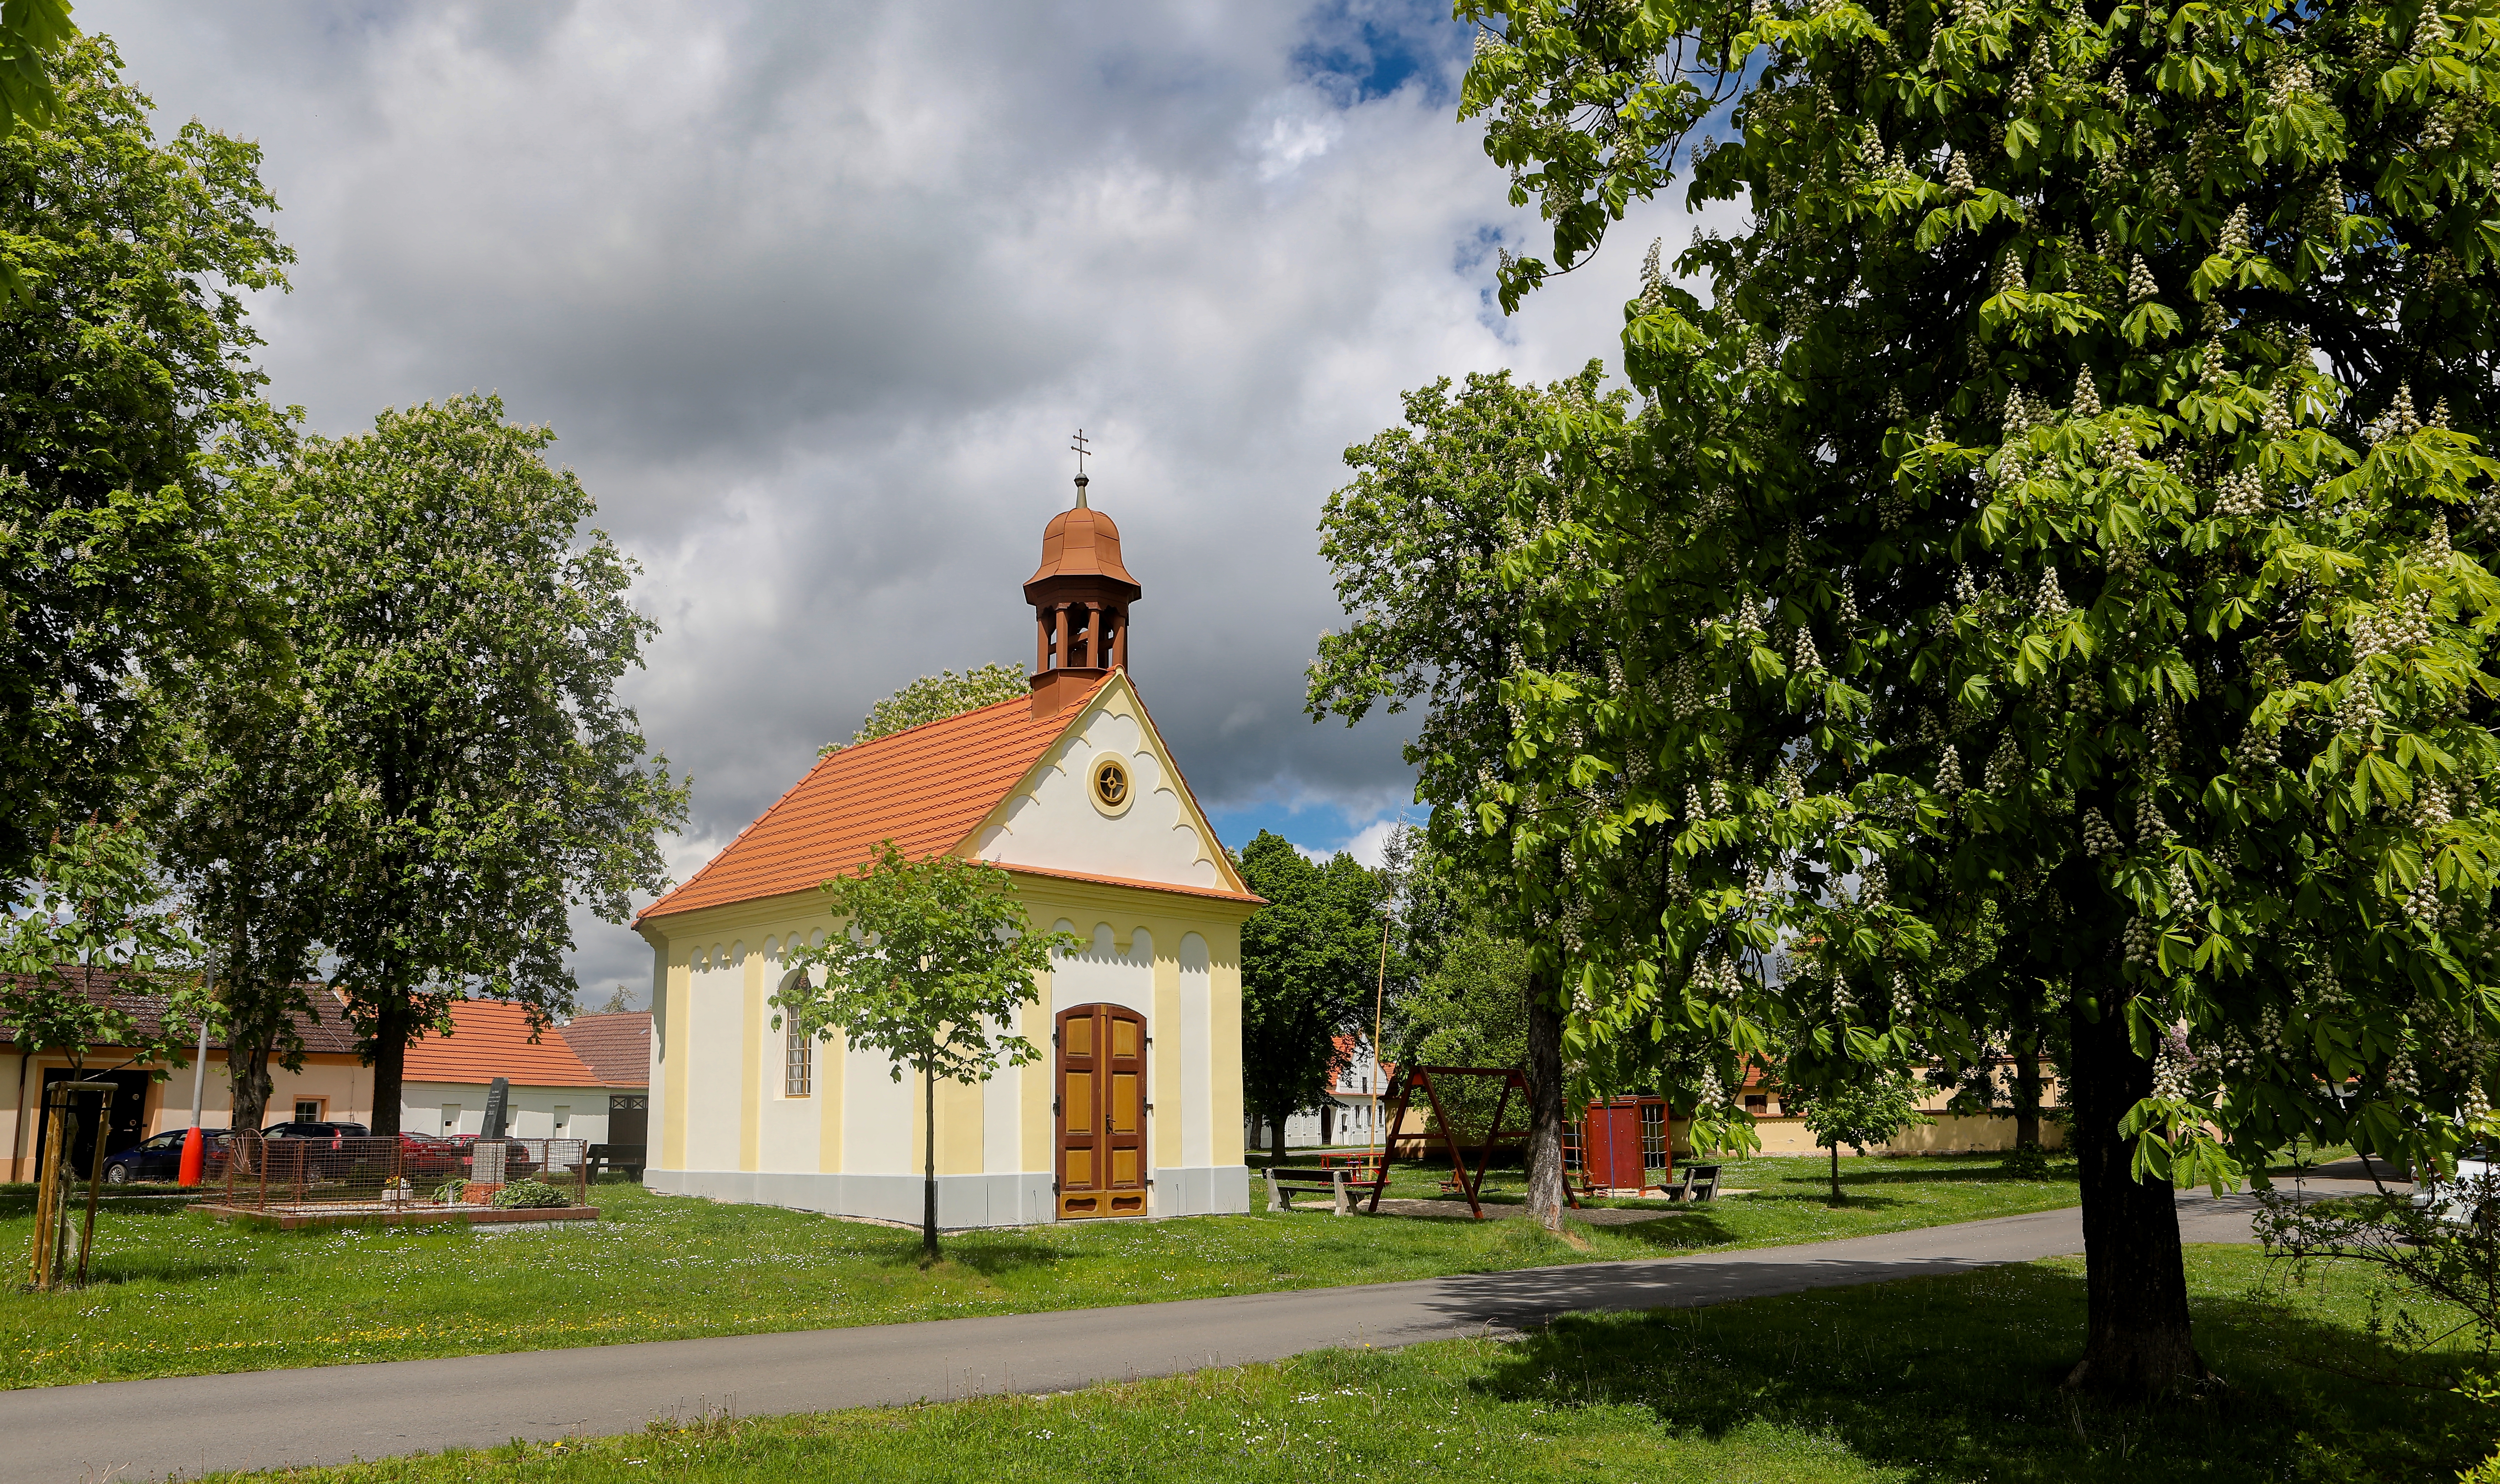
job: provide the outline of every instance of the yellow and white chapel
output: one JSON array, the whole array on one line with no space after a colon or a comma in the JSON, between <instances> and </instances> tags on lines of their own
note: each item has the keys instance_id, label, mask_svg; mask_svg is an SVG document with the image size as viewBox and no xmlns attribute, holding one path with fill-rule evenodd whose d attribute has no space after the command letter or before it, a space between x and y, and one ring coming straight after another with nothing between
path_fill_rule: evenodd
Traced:
<instances>
[{"instance_id":1,"label":"yellow and white chapel","mask_svg":"<svg viewBox=\"0 0 2500 1484\"><path fill-rule=\"evenodd\" d=\"M1245 1212L1238 928L1259 902L1238 876L1149 716L1129 673L1130 609L1142 590L1123 565L1117 525L1089 505L1081 473L1074 505L1045 526L1039 566L1023 589L1036 618L1030 694L831 752L705 867L640 914L635 925L654 950L647 1186L656 1191L912 1223L922 1216L925 1116L917 1078L894 1079L888 1057L774 1029L768 1000L792 973L788 955L835 931L819 883L867 864L889 838L907 855L978 857L1004 868L1033 926L1072 932L1086 946L1056 957L1015 1030L1046 1054L977 1086L938 1083L936 1111L938 1224L953 1229L1088 1219Z\"/></svg>"}]
</instances>

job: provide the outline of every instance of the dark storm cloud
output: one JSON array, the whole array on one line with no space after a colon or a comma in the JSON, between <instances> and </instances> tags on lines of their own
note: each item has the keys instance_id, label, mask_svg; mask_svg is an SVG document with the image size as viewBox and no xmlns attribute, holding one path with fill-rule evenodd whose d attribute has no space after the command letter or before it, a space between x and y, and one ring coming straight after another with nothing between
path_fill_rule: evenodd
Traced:
<instances>
[{"instance_id":1,"label":"dark storm cloud","mask_svg":"<svg viewBox=\"0 0 2500 1484\"><path fill-rule=\"evenodd\" d=\"M1356 829L1407 797L1395 723L1312 726L1299 704L1313 635L1339 619L1312 530L1347 447L1396 420L1402 388L1500 364L1547 378L1611 349L1636 245L1505 322L1487 307L1493 246L1534 233L1452 111L1467 42L1438 6L1377 3L1067 6L196 5L88 0L77 18L115 37L160 113L259 140L299 262L292 294L256 304L276 393L330 434L365 426L378 409L477 388L501 392L514 417L552 424L613 531L646 565L639 601L665 628L632 692L654 744L696 780L693 826L671 851L680 876L709 857L883 694L922 673L1030 654L1030 618L1018 596L1048 514L1067 504L1068 432L1082 423L1097 443L1096 503L1115 515L1146 596L1136 611L1136 673L1156 716L1210 808L1323 801ZM587 987L647 982L647 956L631 933L584 921L578 970Z\"/></svg>"}]
</instances>

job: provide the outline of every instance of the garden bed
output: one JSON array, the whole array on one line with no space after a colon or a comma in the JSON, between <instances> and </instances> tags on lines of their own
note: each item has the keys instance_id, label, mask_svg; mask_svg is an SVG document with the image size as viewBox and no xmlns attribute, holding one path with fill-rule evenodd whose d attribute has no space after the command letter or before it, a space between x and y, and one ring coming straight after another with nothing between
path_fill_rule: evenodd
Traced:
<instances>
[{"instance_id":1,"label":"garden bed","mask_svg":"<svg viewBox=\"0 0 2500 1484\"><path fill-rule=\"evenodd\" d=\"M369 1203L312 1203L247 1207L204 1202L189 1208L222 1221L268 1230L282 1231L370 1226L481 1225L598 1220L599 1208L585 1205L547 1207L497 1207L492 1205Z\"/></svg>"}]
</instances>

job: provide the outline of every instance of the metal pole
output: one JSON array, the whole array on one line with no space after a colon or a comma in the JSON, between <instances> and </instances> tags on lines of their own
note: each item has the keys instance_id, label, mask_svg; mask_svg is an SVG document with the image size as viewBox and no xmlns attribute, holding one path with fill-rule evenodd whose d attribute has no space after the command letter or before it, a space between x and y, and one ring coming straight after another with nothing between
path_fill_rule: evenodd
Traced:
<instances>
[{"instance_id":1,"label":"metal pole","mask_svg":"<svg viewBox=\"0 0 2500 1484\"><path fill-rule=\"evenodd\" d=\"M195 1130L201 1127L203 1106L205 1065L209 1048L210 1031L207 1019L203 1014L199 1032L193 1092L190 1110L190 1127Z\"/></svg>"},{"instance_id":2,"label":"metal pole","mask_svg":"<svg viewBox=\"0 0 2500 1484\"><path fill-rule=\"evenodd\" d=\"M109 1115L115 1092L108 1085L99 1095L93 1161L79 1256L78 1284L82 1289L86 1286L102 1180L111 1125Z\"/></svg>"}]
</instances>

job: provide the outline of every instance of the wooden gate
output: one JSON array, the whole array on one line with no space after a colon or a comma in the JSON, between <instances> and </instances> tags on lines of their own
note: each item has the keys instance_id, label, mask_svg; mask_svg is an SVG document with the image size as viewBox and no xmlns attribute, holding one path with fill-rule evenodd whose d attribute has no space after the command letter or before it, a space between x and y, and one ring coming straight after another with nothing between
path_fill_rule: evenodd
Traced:
<instances>
[{"instance_id":1,"label":"wooden gate","mask_svg":"<svg viewBox=\"0 0 2500 1484\"><path fill-rule=\"evenodd\" d=\"M1061 1012L1056 1021L1057 1212L1061 1220L1142 1214L1148 1209L1144 1138L1146 1033L1144 1017L1119 1006L1094 1004Z\"/></svg>"},{"instance_id":2,"label":"wooden gate","mask_svg":"<svg viewBox=\"0 0 2500 1484\"><path fill-rule=\"evenodd\" d=\"M608 1143L625 1145L645 1145L647 1140L648 1094L610 1094L609 1099L608 1134Z\"/></svg>"}]
</instances>

